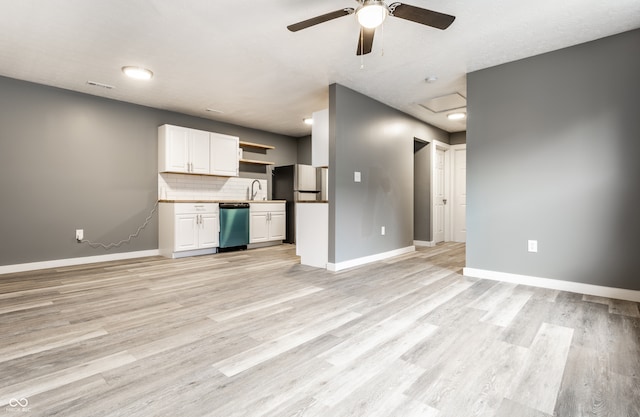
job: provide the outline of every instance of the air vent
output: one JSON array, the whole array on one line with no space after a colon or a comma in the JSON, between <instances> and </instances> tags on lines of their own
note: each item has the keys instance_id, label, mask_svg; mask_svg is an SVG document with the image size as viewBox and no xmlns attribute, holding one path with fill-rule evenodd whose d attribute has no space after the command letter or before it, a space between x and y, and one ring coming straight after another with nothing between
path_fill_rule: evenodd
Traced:
<instances>
[{"instance_id":1,"label":"air vent","mask_svg":"<svg viewBox=\"0 0 640 417\"><path fill-rule=\"evenodd\" d=\"M93 81L87 81L87 83L88 85L106 89L110 90L115 88L114 86L106 84Z\"/></svg>"}]
</instances>

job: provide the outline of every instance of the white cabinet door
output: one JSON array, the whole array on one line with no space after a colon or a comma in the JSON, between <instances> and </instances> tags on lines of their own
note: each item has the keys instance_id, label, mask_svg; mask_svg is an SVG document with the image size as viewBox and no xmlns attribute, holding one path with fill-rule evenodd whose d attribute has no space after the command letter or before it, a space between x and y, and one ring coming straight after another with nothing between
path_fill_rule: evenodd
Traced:
<instances>
[{"instance_id":1,"label":"white cabinet door","mask_svg":"<svg viewBox=\"0 0 640 417\"><path fill-rule=\"evenodd\" d=\"M256 243L279 240L284 240L286 236L286 211L284 203L279 203L267 202L265 203L251 203L250 208L250 243Z\"/></svg>"},{"instance_id":2,"label":"white cabinet door","mask_svg":"<svg viewBox=\"0 0 640 417\"><path fill-rule=\"evenodd\" d=\"M225 135L217 133L210 133L210 162L211 160L210 174L224 176L238 176L239 164L239 138L234 136Z\"/></svg>"},{"instance_id":3,"label":"white cabinet door","mask_svg":"<svg viewBox=\"0 0 640 417\"><path fill-rule=\"evenodd\" d=\"M174 251L180 251L196 249L198 246L198 235L197 214L179 214L175 216L175 230Z\"/></svg>"},{"instance_id":4,"label":"white cabinet door","mask_svg":"<svg viewBox=\"0 0 640 417\"><path fill-rule=\"evenodd\" d=\"M175 126L167 125L159 127L159 171L181 172L188 173L190 168L189 161L189 135L187 129Z\"/></svg>"},{"instance_id":5,"label":"white cabinet door","mask_svg":"<svg viewBox=\"0 0 640 417\"><path fill-rule=\"evenodd\" d=\"M159 151L158 166L160 172L168 172L209 174L210 168L209 158L210 146L209 132L170 125L164 125L159 127Z\"/></svg>"},{"instance_id":6,"label":"white cabinet door","mask_svg":"<svg viewBox=\"0 0 640 417\"><path fill-rule=\"evenodd\" d=\"M271 212L269 222L269 240L284 240L286 236L286 217L285 212Z\"/></svg>"},{"instance_id":7,"label":"white cabinet door","mask_svg":"<svg viewBox=\"0 0 640 417\"><path fill-rule=\"evenodd\" d=\"M205 214L200 214L199 221L199 248L208 248L217 247L219 244L219 225L218 216L214 213L209 213Z\"/></svg>"},{"instance_id":8,"label":"white cabinet door","mask_svg":"<svg viewBox=\"0 0 640 417\"><path fill-rule=\"evenodd\" d=\"M210 174L210 145L209 132L192 129L188 129L190 148L189 146L191 169L190 173L205 174Z\"/></svg>"},{"instance_id":9,"label":"white cabinet door","mask_svg":"<svg viewBox=\"0 0 640 417\"><path fill-rule=\"evenodd\" d=\"M258 211L260 212L252 212L250 216L250 243L256 243L268 241L268 212Z\"/></svg>"}]
</instances>

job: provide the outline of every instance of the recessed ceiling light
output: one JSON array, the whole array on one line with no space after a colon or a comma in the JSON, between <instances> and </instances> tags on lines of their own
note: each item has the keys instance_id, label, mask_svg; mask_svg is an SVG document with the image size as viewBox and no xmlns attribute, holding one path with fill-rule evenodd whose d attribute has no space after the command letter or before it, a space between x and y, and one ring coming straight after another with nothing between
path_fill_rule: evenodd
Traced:
<instances>
[{"instance_id":1,"label":"recessed ceiling light","mask_svg":"<svg viewBox=\"0 0 640 417\"><path fill-rule=\"evenodd\" d=\"M313 118L304 118L303 121L305 124L309 125L313 125Z\"/></svg>"},{"instance_id":2,"label":"recessed ceiling light","mask_svg":"<svg viewBox=\"0 0 640 417\"><path fill-rule=\"evenodd\" d=\"M153 76L153 72L147 69L139 67L131 66L126 66L121 68L124 74L131 78L142 80L150 80Z\"/></svg>"},{"instance_id":3,"label":"recessed ceiling light","mask_svg":"<svg viewBox=\"0 0 640 417\"><path fill-rule=\"evenodd\" d=\"M437 82L438 78L437 76L430 76L425 79L426 82L431 84Z\"/></svg>"},{"instance_id":4,"label":"recessed ceiling light","mask_svg":"<svg viewBox=\"0 0 640 417\"><path fill-rule=\"evenodd\" d=\"M466 113L462 112L458 112L454 113L451 113L447 115L447 118L450 120L461 120L465 118L466 118Z\"/></svg>"}]
</instances>

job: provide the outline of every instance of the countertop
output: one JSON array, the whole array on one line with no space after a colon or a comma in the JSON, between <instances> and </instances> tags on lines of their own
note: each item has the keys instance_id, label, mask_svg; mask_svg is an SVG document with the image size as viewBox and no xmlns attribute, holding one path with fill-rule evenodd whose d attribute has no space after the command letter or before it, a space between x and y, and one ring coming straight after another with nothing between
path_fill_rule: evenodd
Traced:
<instances>
[{"instance_id":1,"label":"countertop","mask_svg":"<svg viewBox=\"0 0 640 417\"><path fill-rule=\"evenodd\" d=\"M286 203L286 200L210 200L198 199L194 200L186 199L179 199L175 200L165 199L160 199L159 202L162 203L253 203Z\"/></svg>"},{"instance_id":2,"label":"countertop","mask_svg":"<svg viewBox=\"0 0 640 417\"><path fill-rule=\"evenodd\" d=\"M328 200L306 200L302 201L297 201L295 202L299 204L302 203L306 203L306 204L310 203L314 203L327 204L328 202Z\"/></svg>"}]
</instances>

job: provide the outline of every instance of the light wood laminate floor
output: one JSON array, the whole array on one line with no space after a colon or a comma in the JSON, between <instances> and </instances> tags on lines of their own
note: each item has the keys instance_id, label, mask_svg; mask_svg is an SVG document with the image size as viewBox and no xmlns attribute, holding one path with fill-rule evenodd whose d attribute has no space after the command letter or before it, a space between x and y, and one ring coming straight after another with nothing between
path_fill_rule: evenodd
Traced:
<instances>
[{"instance_id":1,"label":"light wood laminate floor","mask_svg":"<svg viewBox=\"0 0 640 417\"><path fill-rule=\"evenodd\" d=\"M0 276L0 416L298 416L499 417L640 416L640 310L635 303L463 277L465 247L461 244L446 244L335 274L300 265L292 245L177 260L150 258Z\"/></svg>"}]
</instances>

